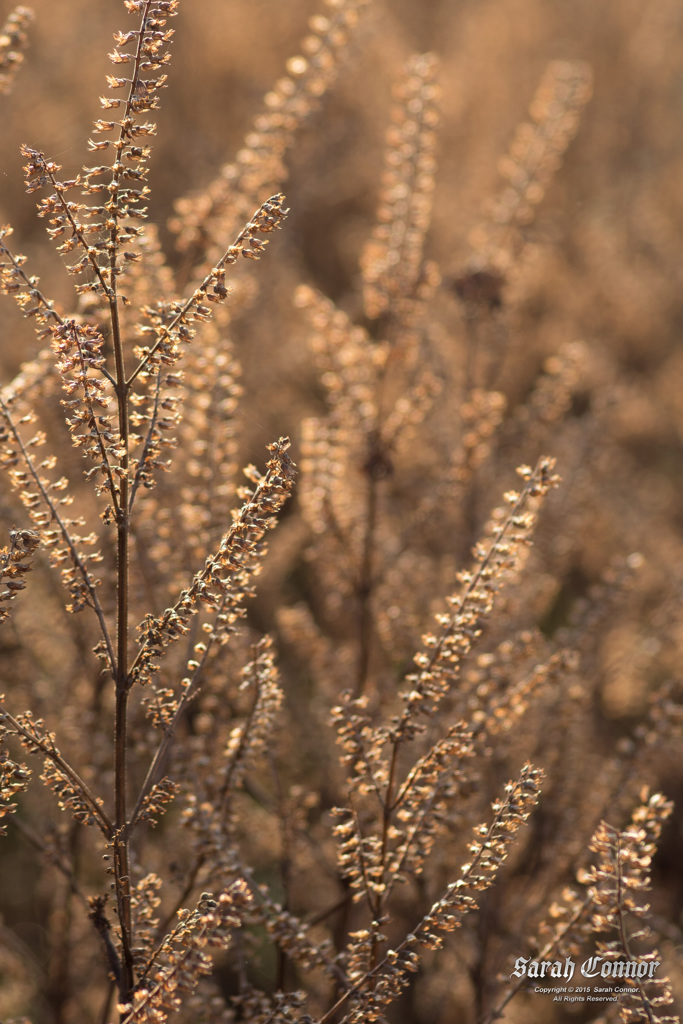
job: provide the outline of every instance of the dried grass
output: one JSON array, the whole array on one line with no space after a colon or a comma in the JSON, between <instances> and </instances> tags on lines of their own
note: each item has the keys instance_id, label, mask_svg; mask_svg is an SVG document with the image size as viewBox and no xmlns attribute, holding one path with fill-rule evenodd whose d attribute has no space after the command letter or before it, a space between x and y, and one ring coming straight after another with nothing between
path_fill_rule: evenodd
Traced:
<instances>
[{"instance_id":1,"label":"dried grass","mask_svg":"<svg viewBox=\"0 0 683 1024\"><path fill-rule=\"evenodd\" d=\"M6 545L0 553L3 681L0 711L0 809L4 847L0 900L0 1017L49 1024L78 1021L336 1024L566 1020L572 1007L536 993L515 964L597 957L612 970L660 963L652 977L626 976L616 1002L581 1001L582 1020L677 1021L682 907L677 858L681 644L680 433L676 173L679 143L666 86L679 43L654 59L679 22L678 6L578 2L570 8L509 0L451 6L336 0L315 14L301 1L263 13L252 3L180 5L173 0L129 0L85 168L74 172L67 116L78 127L100 69L86 40L109 28L114 12L36 4L36 23L19 7L0 38L6 155L21 124L26 186L76 288L57 283L60 264L28 218L35 213L8 181L4 200L26 256L3 227L0 242L4 304L0 404ZM39 136L56 139L66 171L25 134L30 111ZM49 96L69 45L70 89Z\"/></svg>"}]
</instances>

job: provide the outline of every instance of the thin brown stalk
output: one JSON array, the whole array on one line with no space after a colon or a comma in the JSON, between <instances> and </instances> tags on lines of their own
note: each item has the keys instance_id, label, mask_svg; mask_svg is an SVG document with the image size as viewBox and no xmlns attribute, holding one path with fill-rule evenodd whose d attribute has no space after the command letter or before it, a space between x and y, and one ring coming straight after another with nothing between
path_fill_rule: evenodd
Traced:
<instances>
[{"instance_id":1,"label":"thin brown stalk","mask_svg":"<svg viewBox=\"0 0 683 1024\"><path fill-rule=\"evenodd\" d=\"M111 838L115 828L114 824L101 806L100 802L79 774L50 743L24 726L8 711L0 708L0 721L8 722L13 732L24 740L28 749L35 748L57 767L70 781L76 790L88 805L100 829L107 838Z\"/></svg>"},{"instance_id":2,"label":"thin brown stalk","mask_svg":"<svg viewBox=\"0 0 683 1024\"><path fill-rule=\"evenodd\" d=\"M95 586L88 570L75 545L70 532L59 512L57 506L46 489L31 456L14 424L11 410L0 395L0 408L4 414L6 422L19 449L36 488L49 511L52 518L58 525L62 538L68 549L72 560L79 572L86 586L89 598L98 620L103 640L106 647L108 662L112 675L116 676L116 655L106 618Z\"/></svg>"}]
</instances>

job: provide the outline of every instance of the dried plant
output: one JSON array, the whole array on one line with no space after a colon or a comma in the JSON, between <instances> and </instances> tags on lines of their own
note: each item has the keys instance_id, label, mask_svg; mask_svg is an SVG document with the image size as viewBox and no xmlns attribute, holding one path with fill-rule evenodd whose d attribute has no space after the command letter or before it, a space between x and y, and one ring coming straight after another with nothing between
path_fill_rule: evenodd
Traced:
<instances>
[{"instance_id":1,"label":"dried plant","mask_svg":"<svg viewBox=\"0 0 683 1024\"><path fill-rule=\"evenodd\" d=\"M625 1021L673 1022L680 922L662 906L668 880L652 868L672 802L647 786L665 788L683 715L672 672L678 656L675 604L681 581L662 583L665 548L633 554L648 501L600 487L606 461L618 458L615 398L637 401L608 355L566 338L536 365L524 394L508 384L526 369L522 320L541 246L532 226L591 96L591 71L584 60L551 61L500 169L507 183L485 207L460 263L432 258L429 235L439 217L440 63L432 52L411 55L398 67L373 222L360 243L354 288L331 297L303 259L273 251L252 276L247 269L298 215L282 192L311 118L352 75L343 73L353 39L361 52L365 0L330 0L270 93L234 161L195 193L177 200L170 226L176 253L149 217L153 123L168 77L178 0L124 0L131 25L116 33L109 87L87 148L98 163L72 175L36 146L24 144L26 185L76 287L69 314L0 229L2 289L34 328L39 348L0 393L0 455L8 484L0 503L7 538L0 555L4 679L0 710L0 810L4 852L0 937L2 1020L278 1024L353 1024L538 1019L562 1021L564 1010L515 977L515 963L591 957L627 980L612 1007ZM238 464L253 447L239 415L277 419L283 396L288 409L262 469L247 465L245 487L235 484ZM258 339L274 304L285 351L253 365L242 339ZM21 7L10 18L2 67L16 68L30 13ZM649 646L632 641L645 607L669 641ZM602 522L617 510L625 542L609 547ZM21 915L42 927L40 942L23 938ZM605 709L631 699L616 730ZM583 1020L597 1020L604 1007L585 998Z\"/></svg>"},{"instance_id":2,"label":"dried plant","mask_svg":"<svg viewBox=\"0 0 683 1024\"><path fill-rule=\"evenodd\" d=\"M24 59L21 51L28 43L27 29L33 18L33 13L28 7L17 6L7 19L0 35L0 93L6 93L10 91L15 76Z\"/></svg>"}]
</instances>

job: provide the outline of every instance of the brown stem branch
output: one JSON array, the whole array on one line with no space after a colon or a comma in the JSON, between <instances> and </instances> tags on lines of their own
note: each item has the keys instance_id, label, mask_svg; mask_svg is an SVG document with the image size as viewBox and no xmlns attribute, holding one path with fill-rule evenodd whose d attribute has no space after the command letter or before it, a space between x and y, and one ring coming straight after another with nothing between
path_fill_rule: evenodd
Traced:
<instances>
[{"instance_id":1,"label":"brown stem branch","mask_svg":"<svg viewBox=\"0 0 683 1024\"><path fill-rule=\"evenodd\" d=\"M90 603L97 617L107 653L107 659L113 677L116 673L116 656L104 613L94 584L86 565L78 551L64 521L60 515L56 504L52 499L14 423L10 409L0 395L0 408L4 415L6 422L21 453L23 461L42 499L59 528L62 538L68 549L71 559L78 570L86 586Z\"/></svg>"},{"instance_id":2,"label":"brown stem branch","mask_svg":"<svg viewBox=\"0 0 683 1024\"><path fill-rule=\"evenodd\" d=\"M97 799L85 782L76 771L49 742L25 727L9 712L0 707L0 719L11 726L16 735L23 737L29 749L35 748L49 760L67 777L79 794L89 806L100 829L107 838L111 838L114 828L113 824Z\"/></svg>"}]
</instances>

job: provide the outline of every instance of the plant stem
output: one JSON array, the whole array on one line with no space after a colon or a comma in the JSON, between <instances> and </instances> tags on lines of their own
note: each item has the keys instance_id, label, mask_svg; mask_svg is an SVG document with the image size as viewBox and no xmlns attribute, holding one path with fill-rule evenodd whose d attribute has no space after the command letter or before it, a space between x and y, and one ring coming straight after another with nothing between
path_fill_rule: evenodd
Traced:
<instances>
[{"instance_id":1,"label":"plant stem","mask_svg":"<svg viewBox=\"0 0 683 1024\"><path fill-rule=\"evenodd\" d=\"M117 585L115 703L115 777L114 784L115 816L114 863L117 905L121 935L123 968L120 981L120 998L122 1003L128 1003L134 984L134 974L131 943L130 887L127 818L127 709L129 689L128 660L129 545L130 537L129 500L129 444L128 387L125 380L125 367L116 287L115 258L113 253L109 301L116 374L116 391L121 454L120 475L120 492L117 513Z\"/></svg>"},{"instance_id":2,"label":"plant stem","mask_svg":"<svg viewBox=\"0 0 683 1024\"><path fill-rule=\"evenodd\" d=\"M374 622L372 602L373 581L373 558L377 512L377 482L369 474L367 482L365 535L363 541L363 547L360 577L357 586L359 647L357 664L355 697L360 697L365 689L370 663Z\"/></svg>"},{"instance_id":3,"label":"plant stem","mask_svg":"<svg viewBox=\"0 0 683 1024\"><path fill-rule=\"evenodd\" d=\"M120 500L117 527L117 657L115 687L115 826L114 859L117 896L124 966L121 982L121 1001L127 1003L134 981L131 942L130 895L127 817L127 710L129 689L128 668L128 598L129 594L128 553L130 535L128 507L128 424L127 391L122 375L116 388L119 407L119 429L123 454L121 467ZM115 330L118 375L120 357L120 334Z\"/></svg>"},{"instance_id":4,"label":"plant stem","mask_svg":"<svg viewBox=\"0 0 683 1024\"><path fill-rule=\"evenodd\" d=\"M137 38L137 46L126 109L116 147L116 161L112 169L109 242L109 278L106 292L109 304L112 339L114 353L119 435L121 452L119 505L117 511L117 659L115 681L115 818L114 863L117 905L120 926L123 968L119 987L121 1003L128 1004L135 982L132 949L129 854L130 831L127 826L127 710L130 685L128 657L130 506L130 438L128 401L132 383L126 381L126 375L117 289L118 259L120 250L119 227L121 212L119 205L122 167L121 157L127 137L127 124L133 112L133 100L140 81L145 36L151 3L144 6Z\"/></svg>"}]
</instances>

